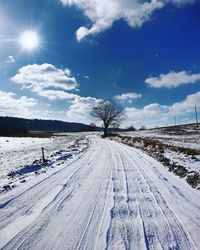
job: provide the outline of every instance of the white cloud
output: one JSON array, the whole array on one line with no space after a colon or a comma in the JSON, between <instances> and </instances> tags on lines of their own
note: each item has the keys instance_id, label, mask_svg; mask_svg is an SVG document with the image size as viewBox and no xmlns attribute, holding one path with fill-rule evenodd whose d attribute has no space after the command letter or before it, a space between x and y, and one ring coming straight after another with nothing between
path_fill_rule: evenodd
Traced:
<instances>
[{"instance_id":1,"label":"white cloud","mask_svg":"<svg viewBox=\"0 0 200 250\"><path fill-rule=\"evenodd\" d=\"M138 94L133 92L131 93L125 93L120 95L116 95L115 98L117 100L123 102L127 102L132 103L133 100L137 99L142 97L142 94Z\"/></svg>"},{"instance_id":2,"label":"white cloud","mask_svg":"<svg viewBox=\"0 0 200 250\"><path fill-rule=\"evenodd\" d=\"M132 27L138 27L142 26L145 22L149 20L154 12L159 9L163 8L166 4L170 2L179 6L185 4L193 2L193 0L132 0L60 0L64 5L69 6L74 5L83 10L85 15L91 20L92 24L90 28L82 26L76 32L77 41L81 41L85 37L89 35L94 35L99 33L111 27L116 20L123 19Z\"/></svg>"},{"instance_id":3,"label":"white cloud","mask_svg":"<svg viewBox=\"0 0 200 250\"><path fill-rule=\"evenodd\" d=\"M82 76L84 77L84 78L89 80L91 78L87 75Z\"/></svg>"},{"instance_id":4,"label":"white cloud","mask_svg":"<svg viewBox=\"0 0 200 250\"><path fill-rule=\"evenodd\" d=\"M194 107L196 106L200 108L200 91L194 94L188 95L184 101L173 104L170 109L170 112L176 115L185 115L183 114L194 112Z\"/></svg>"},{"instance_id":5,"label":"white cloud","mask_svg":"<svg viewBox=\"0 0 200 250\"><path fill-rule=\"evenodd\" d=\"M29 89L33 92L37 93L41 96L46 97L50 99L57 99L52 97L53 95L59 99L71 99L71 95L64 91L74 90L78 88L78 85L75 78L71 76L71 73L69 69L59 69L54 66L46 63L41 65L36 64L30 65L25 66L19 69L18 73L10 79L15 83L20 85L24 88Z\"/></svg>"},{"instance_id":6,"label":"white cloud","mask_svg":"<svg viewBox=\"0 0 200 250\"><path fill-rule=\"evenodd\" d=\"M166 124L170 125L174 125L174 117L177 116L177 122L179 122L186 121L191 122L194 117L194 107L197 106L199 110L200 108L200 92L196 92L198 93L192 94L187 96L186 99L180 102L174 103L173 105L169 106L165 105L161 105L157 103L154 103L147 105L140 109L132 107L133 108L126 108L125 110L127 119L125 120L124 125L125 126L133 125L137 127L144 125L148 126L146 127L165 126Z\"/></svg>"},{"instance_id":7,"label":"white cloud","mask_svg":"<svg viewBox=\"0 0 200 250\"><path fill-rule=\"evenodd\" d=\"M162 106L156 103L152 103L152 104L147 105L141 109L135 108L134 107L125 109L126 116L126 120L124 122L124 126L128 126L133 125L139 128L140 126L144 125L148 127L151 127L159 125L162 123L163 118L167 118L168 113L169 111L168 107L164 106Z\"/></svg>"},{"instance_id":8,"label":"white cloud","mask_svg":"<svg viewBox=\"0 0 200 250\"><path fill-rule=\"evenodd\" d=\"M129 25L133 27L140 27L143 23L149 19L153 11L163 7L163 2L158 0L146 1L142 3L138 0L126 0L122 1L118 0L60 0L65 5L75 5L79 8L83 10L85 15L91 20L92 24L91 28L83 27L83 26L78 29L76 33L77 39L78 41L82 40L85 36L97 34L111 27L114 21L121 19L123 19L128 22Z\"/></svg>"},{"instance_id":9,"label":"white cloud","mask_svg":"<svg viewBox=\"0 0 200 250\"><path fill-rule=\"evenodd\" d=\"M77 95L72 93L68 93L64 91L56 90L41 90L43 91L37 93L40 95L40 96L48 98L50 100L62 100L67 99L65 100L70 100L74 99Z\"/></svg>"},{"instance_id":10,"label":"white cloud","mask_svg":"<svg viewBox=\"0 0 200 250\"><path fill-rule=\"evenodd\" d=\"M76 96L72 103L67 112L67 119L68 121L79 122L89 124L91 123L92 119L90 114L92 109L100 100L95 98L89 97L84 97Z\"/></svg>"},{"instance_id":11,"label":"white cloud","mask_svg":"<svg viewBox=\"0 0 200 250\"><path fill-rule=\"evenodd\" d=\"M7 57L6 63L14 63L15 62L15 58L12 56L8 56L8 59Z\"/></svg>"},{"instance_id":12,"label":"white cloud","mask_svg":"<svg viewBox=\"0 0 200 250\"><path fill-rule=\"evenodd\" d=\"M199 81L200 81L200 74L191 74L191 73L186 71L176 72L172 71L167 74L161 74L157 77L151 77L145 80L145 83L149 84L151 87L158 88L165 87L170 88L177 87L181 85L189 84L193 84Z\"/></svg>"},{"instance_id":13,"label":"white cloud","mask_svg":"<svg viewBox=\"0 0 200 250\"><path fill-rule=\"evenodd\" d=\"M33 98L29 98L25 96L23 96L19 98L17 98L15 93L10 92L6 92L0 91L0 115L5 116L12 116L29 117L31 116L30 112L30 108L34 107L37 103L37 100Z\"/></svg>"},{"instance_id":14,"label":"white cloud","mask_svg":"<svg viewBox=\"0 0 200 250\"><path fill-rule=\"evenodd\" d=\"M88 31L90 30L85 27L80 27L76 32L76 37L78 41L80 41L85 37L90 34L91 31Z\"/></svg>"},{"instance_id":15,"label":"white cloud","mask_svg":"<svg viewBox=\"0 0 200 250\"><path fill-rule=\"evenodd\" d=\"M194 107L196 106L200 111L200 92L198 92L187 96L184 101L177 102L171 105L161 105L157 103L152 103L147 105L140 109L135 107L130 108L126 107L125 110L126 118L122 125L124 127L128 126L133 125L139 128L140 126L145 125L148 127L162 126L169 125L174 125L174 117L177 116L177 123L186 122L191 122L194 117ZM71 104L67 110L66 117L68 121L78 122L82 122L88 124L94 121L90 114L93 107L98 104L100 100L92 97L84 97L76 96L71 102Z\"/></svg>"}]
</instances>

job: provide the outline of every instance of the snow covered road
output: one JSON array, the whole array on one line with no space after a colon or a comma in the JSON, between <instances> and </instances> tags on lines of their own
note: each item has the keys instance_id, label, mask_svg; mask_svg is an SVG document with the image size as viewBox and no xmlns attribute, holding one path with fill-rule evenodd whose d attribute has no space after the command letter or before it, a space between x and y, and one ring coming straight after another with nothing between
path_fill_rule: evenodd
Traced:
<instances>
[{"instance_id":1,"label":"snow covered road","mask_svg":"<svg viewBox=\"0 0 200 250\"><path fill-rule=\"evenodd\" d=\"M94 137L90 137L91 145L80 158L51 174L45 177L40 177L37 182L25 183L22 188L16 188L0 196L0 249L96 249L179 249L184 250L199 249L200 221L200 198L199 191L193 189L186 183L166 170L161 164L138 150L116 142Z\"/></svg>"}]
</instances>

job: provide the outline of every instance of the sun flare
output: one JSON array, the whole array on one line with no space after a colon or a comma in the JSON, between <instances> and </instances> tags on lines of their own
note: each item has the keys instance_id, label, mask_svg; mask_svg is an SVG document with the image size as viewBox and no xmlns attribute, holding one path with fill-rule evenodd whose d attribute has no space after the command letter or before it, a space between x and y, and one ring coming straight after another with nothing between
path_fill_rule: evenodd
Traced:
<instances>
[{"instance_id":1,"label":"sun flare","mask_svg":"<svg viewBox=\"0 0 200 250\"><path fill-rule=\"evenodd\" d=\"M37 33L37 32L29 30L24 32L23 32L19 39L19 41L23 49L31 51L32 50L36 49L39 45L39 37Z\"/></svg>"}]
</instances>

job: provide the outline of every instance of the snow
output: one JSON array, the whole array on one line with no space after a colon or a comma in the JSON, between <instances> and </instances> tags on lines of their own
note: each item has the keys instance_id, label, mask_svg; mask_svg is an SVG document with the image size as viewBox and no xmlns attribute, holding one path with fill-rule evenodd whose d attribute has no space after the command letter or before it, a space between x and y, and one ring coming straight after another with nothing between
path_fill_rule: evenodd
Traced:
<instances>
[{"instance_id":1,"label":"snow","mask_svg":"<svg viewBox=\"0 0 200 250\"><path fill-rule=\"evenodd\" d=\"M48 138L40 138L20 137L0 137L0 147L1 151L11 150L24 149L28 147L31 147L46 144L50 142L52 140Z\"/></svg>"},{"instance_id":2,"label":"snow","mask_svg":"<svg viewBox=\"0 0 200 250\"><path fill-rule=\"evenodd\" d=\"M192 171L200 172L200 155L194 157L186 155L180 152L177 152L171 151L168 149L166 149L164 153L164 156L169 159L171 163L176 163L177 165L181 165L185 167L189 172L194 172Z\"/></svg>"},{"instance_id":3,"label":"snow","mask_svg":"<svg viewBox=\"0 0 200 250\"><path fill-rule=\"evenodd\" d=\"M166 168L182 178L194 188L200 189L200 129L196 127L196 124L187 124L178 126L144 130L129 132L122 133L118 136L113 137L112 139L117 141L142 150L150 156L156 159L165 165Z\"/></svg>"},{"instance_id":4,"label":"snow","mask_svg":"<svg viewBox=\"0 0 200 250\"><path fill-rule=\"evenodd\" d=\"M62 159L62 165L57 168L58 158L54 158L52 164L55 168L28 181L7 192L0 193L0 249L7 249L125 249L179 249L183 250L194 249L199 249L200 221L200 195L198 190L193 189L183 180L169 172L159 163L139 150L113 141L99 138L93 134L88 137L90 142L88 148L88 140L84 139L76 149L80 152L72 159ZM84 150L78 150L83 146Z\"/></svg>"},{"instance_id":5,"label":"snow","mask_svg":"<svg viewBox=\"0 0 200 250\"><path fill-rule=\"evenodd\" d=\"M24 169L32 165L34 161L39 161L42 157L41 147L44 147L45 158L48 159L53 154L60 151L66 151L68 147L72 144L78 139L82 138L84 135L84 133L70 133L68 134L66 133L61 136L56 136L48 138L34 138L26 137L28 138L16 137L18 138L12 137L0 137L0 164L1 168L0 177L0 186L1 186L7 183L7 175L9 172Z\"/></svg>"},{"instance_id":6,"label":"snow","mask_svg":"<svg viewBox=\"0 0 200 250\"><path fill-rule=\"evenodd\" d=\"M132 132L127 132L122 134L136 138L144 138L152 140L157 140L167 145L182 147L191 148L191 149L200 150L200 129L197 130L197 129L192 126L192 127L186 125L186 129L179 131L178 128L180 129L178 126L176 132L176 127L172 128L168 132L167 128L159 129L140 130Z\"/></svg>"}]
</instances>

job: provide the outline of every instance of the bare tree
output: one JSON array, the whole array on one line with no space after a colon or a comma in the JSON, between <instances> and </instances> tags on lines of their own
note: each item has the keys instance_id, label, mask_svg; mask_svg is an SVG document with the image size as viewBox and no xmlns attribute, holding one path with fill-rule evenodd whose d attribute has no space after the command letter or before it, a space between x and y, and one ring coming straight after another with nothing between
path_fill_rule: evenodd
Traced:
<instances>
[{"instance_id":1,"label":"bare tree","mask_svg":"<svg viewBox=\"0 0 200 250\"><path fill-rule=\"evenodd\" d=\"M108 127L111 125L115 126L115 127L119 125L120 123L124 118L124 111L122 106L114 101L115 100L102 100L104 101L100 101L97 106L93 107L91 114L94 117L98 120L100 120L103 122L104 128L104 136L105 138L108 134Z\"/></svg>"},{"instance_id":2,"label":"bare tree","mask_svg":"<svg viewBox=\"0 0 200 250\"><path fill-rule=\"evenodd\" d=\"M141 130L146 130L146 129L145 125L143 125L138 129Z\"/></svg>"},{"instance_id":3,"label":"bare tree","mask_svg":"<svg viewBox=\"0 0 200 250\"><path fill-rule=\"evenodd\" d=\"M92 131L96 131L96 124L95 123L91 123L90 125L92 129Z\"/></svg>"}]
</instances>

